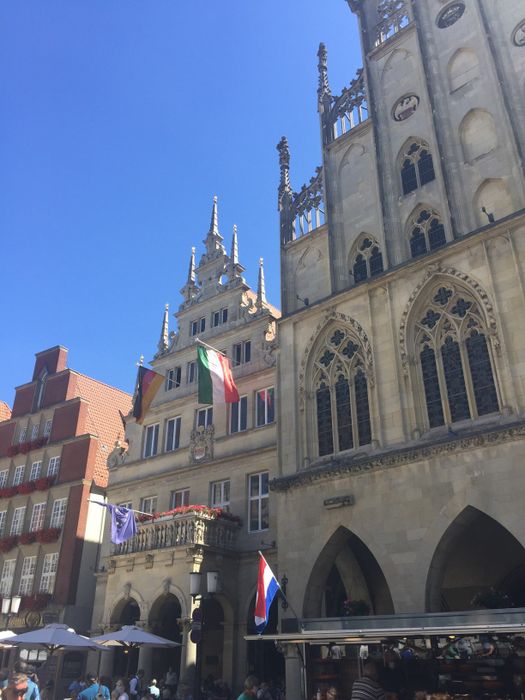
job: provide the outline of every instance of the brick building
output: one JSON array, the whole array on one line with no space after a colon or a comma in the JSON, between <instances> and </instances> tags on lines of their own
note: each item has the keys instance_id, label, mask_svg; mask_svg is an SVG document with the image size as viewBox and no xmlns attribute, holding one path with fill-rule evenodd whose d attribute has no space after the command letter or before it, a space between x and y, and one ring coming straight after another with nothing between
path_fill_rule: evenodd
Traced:
<instances>
[{"instance_id":1,"label":"brick building","mask_svg":"<svg viewBox=\"0 0 525 700\"><path fill-rule=\"evenodd\" d=\"M119 411L127 414L131 405L130 395L66 367L67 349L57 346L37 354L32 379L16 388L12 413L5 403L0 422L0 594L4 599L20 595L21 603L19 613L2 618L3 625L20 632L51 622L64 622L84 633L89 627L94 590L94 572L102 532L105 509L91 503L87 499L100 499L108 480L106 460L123 428Z\"/></svg>"}]
</instances>

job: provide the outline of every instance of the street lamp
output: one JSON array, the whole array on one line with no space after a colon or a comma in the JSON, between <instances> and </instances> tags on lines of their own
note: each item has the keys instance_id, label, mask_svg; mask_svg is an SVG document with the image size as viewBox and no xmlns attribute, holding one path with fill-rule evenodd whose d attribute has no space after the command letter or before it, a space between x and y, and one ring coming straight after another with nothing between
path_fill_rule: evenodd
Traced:
<instances>
[{"instance_id":1,"label":"street lamp","mask_svg":"<svg viewBox=\"0 0 525 700\"><path fill-rule=\"evenodd\" d=\"M2 599L1 608L2 614L6 615L6 621L5 626L8 627L10 622L11 617L18 614L21 602L21 596L17 595L10 597L6 597Z\"/></svg>"},{"instance_id":2,"label":"street lamp","mask_svg":"<svg viewBox=\"0 0 525 700\"><path fill-rule=\"evenodd\" d=\"M203 606L199 605L199 607L195 607L192 613L190 640L196 644L196 657L194 683L194 700L201 700L202 635L204 619L203 618ZM207 598L212 598L218 589L219 573L216 571L209 571L206 575L206 592L200 593L201 588L202 574L199 572L189 572L190 594L194 602L199 599L201 601Z\"/></svg>"}]
</instances>

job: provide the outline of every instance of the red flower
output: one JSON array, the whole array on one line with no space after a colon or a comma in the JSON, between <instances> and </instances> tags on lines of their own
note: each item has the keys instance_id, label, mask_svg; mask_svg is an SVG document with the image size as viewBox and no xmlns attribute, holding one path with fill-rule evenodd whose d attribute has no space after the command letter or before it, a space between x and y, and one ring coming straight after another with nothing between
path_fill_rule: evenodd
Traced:
<instances>
[{"instance_id":1,"label":"red flower","mask_svg":"<svg viewBox=\"0 0 525 700\"><path fill-rule=\"evenodd\" d=\"M46 607L52 598L51 594L40 593L29 596L22 596L20 607L20 609L25 610L41 610Z\"/></svg>"},{"instance_id":2,"label":"red flower","mask_svg":"<svg viewBox=\"0 0 525 700\"><path fill-rule=\"evenodd\" d=\"M50 488L54 481L54 477L42 477L34 481L36 491L44 491Z\"/></svg>"},{"instance_id":3,"label":"red flower","mask_svg":"<svg viewBox=\"0 0 525 700\"><path fill-rule=\"evenodd\" d=\"M21 534L19 538L19 542L22 544L31 544L35 542L36 540L36 532L26 532Z\"/></svg>"},{"instance_id":4,"label":"red flower","mask_svg":"<svg viewBox=\"0 0 525 700\"><path fill-rule=\"evenodd\" d=\"M40 543L47 543L56 541L59 537L61 532L61 528L49 528L35 532L36 541Z\"/></svg>"},{"instance_id":5,"label":"red flower","mask_svg":"<svg viewBox=\"0 0 525 700\"><path fill-rule=\"evenodd\" d=\"M36 486L34 481L30 481L21 484L17 487L18 493L26 495L31 493L35 491Z\"/></svg>"},{"instance_id":6,"label":"red flower","mask_svg":"<svg viewBox=\"0 0 525 700\"><path fill-rule=\"evenodd\" d=\"M233 515L226 511L220 508L213 508L203 505L189 505L187 506L182 506L163 512L157 512L150 515L146 514L141 514L136 518L141 522L148 522L163 517L189 514L204 515L214 519L221 518L240 524L242 520L237 516Z\"/></svg>"},{"instance_id":7,"label":"red flower","mask_svg":"<svg viewBox=\"0 0 525 700\"><path fill-rule=\"evenodd\" d=\"M6 553L12 549L17 545L18 540L18 536L11 536L0 539L0 552Z\"/></svg>"},{"instance_id":8,"label":"red flower","mask_svg":"<svg viewBox=\"0 0 525 700\"><path fill-rule=\"evenodd\" d=\"M7 456L12 457L18 454L19 452L19 446L17 445L11 445L13 446L9 446L7 450Z\"/></svg>"},{"instance_id":9,"label":"red flower","mask_svg":"<svg viewBox=\"0 0 525 700\"><path fill-rule=\"evenodd\" d=\"M19 450L22 454L26 454L30 451L31 447L31 443L29 442L19 443Z\"/></svg>"}]
</instances>

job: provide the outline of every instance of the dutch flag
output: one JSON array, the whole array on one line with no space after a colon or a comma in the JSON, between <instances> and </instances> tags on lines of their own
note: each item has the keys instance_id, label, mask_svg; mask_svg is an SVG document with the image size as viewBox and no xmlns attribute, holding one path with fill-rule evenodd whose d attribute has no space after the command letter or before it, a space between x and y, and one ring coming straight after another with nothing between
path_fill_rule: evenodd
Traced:
<instances>
[{"instance_id":1,"label":"dutch flag","mask_svg":"<svg viewBox=\"0 0 525 700\"><path fill-rule=\"evenodd\" d=\"M269 566L261 552L260 553L257 589L254 616L256 630L258 634L262 633L268 622L270 607L275 596L280 587L275 576Z\"/></svg>"}]
</instances>

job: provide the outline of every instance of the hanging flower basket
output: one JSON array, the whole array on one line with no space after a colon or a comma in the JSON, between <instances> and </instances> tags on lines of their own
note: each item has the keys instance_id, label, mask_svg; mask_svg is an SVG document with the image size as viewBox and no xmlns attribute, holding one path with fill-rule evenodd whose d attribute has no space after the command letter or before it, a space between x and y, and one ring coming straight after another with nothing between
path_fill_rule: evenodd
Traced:
<instances>
[{"instance_id":1,"label":"hanging flower basket","mask_svg":"<svg viewBox=\"0 0 525 700\"><path fill-rule=\"evenodd\" d=\"M31 544L35 542L36 540L36 532L24 532L26 533L22 533L19 537L19 543L22 544Z\"/></svg>"},{"instance_id":2,"label":"hanging flower basket","mask_svg":"<svg viewBox=\"0 0 525 700\"><path fill-rule=\"evenodd\" d=\"M57 541L60 536L61 530L60 528L47 528L49 529L42 530L35 532L36 541L40 543L46 543L53 542Z\"/></svg>"}]
</instances>

